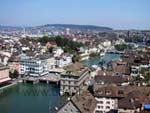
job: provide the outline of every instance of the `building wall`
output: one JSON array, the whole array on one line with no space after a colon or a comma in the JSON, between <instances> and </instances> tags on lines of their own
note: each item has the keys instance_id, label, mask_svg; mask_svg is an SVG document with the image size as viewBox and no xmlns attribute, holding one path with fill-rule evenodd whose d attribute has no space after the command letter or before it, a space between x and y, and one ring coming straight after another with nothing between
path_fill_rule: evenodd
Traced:
<instances>
[{"instance_id":1,"label":"building wall","mask_svg":"<svg viewBox=\"0 0 150 113\"><path fill-rule=\"evenodd\" d=\"M118 113L133 113L138 112L139 113L141 110L141 108L131 109L127 109L119 108L118 111Z\"/></svg>"},{"instance_id":2,"label":"building wall","mask_svg":"<svg viewBox=\"0 0 150 113\"><path fill-rule=\"evenodd\" d=\"M2 83L2 81L8 79L6 80L10 79L9 76L9 69L7 68L3 69L0 69L0 83Z\"/></svg>"},{"instance_id":3,"label":"building wall","mask_svg":"<svg viewBox=\"0 0 150 113\"><path fill-rule=\"evenodd\" d=\"M78 81L74 80L61 80L61 92L65 93L66 92L72 94L73 93L77 93L75 92L79 91L79 87L81 86L78 85Z\"/></svg>"},{"instance_id":4,"label":"building wall","mask_svg":"<svg viewBox=\"0 0 150 113\"><path fill-rule=\"evenodd\" d=\"M97 113L99 111L101 113L105 113L113 109L116 109L114 110L118 109L118 100L116 99L111 98L99 97L101 98L96 97L95 98L97 102L96 109L95 108L95 113Z\"/></svg>"},{"instance_id":5,"label":"building wall","mask_svg":"<svg viewBox=\"0 0 150 113\"><path fill-rule=\"evenodd\" d=\"M48 70L50 70L54 68L55 68L55 59L56 58L52 57L48 59L47 60L47 64Z\"/></svg>"},{"instance_id":6,"label":"building wall","mask_svg":"<svg viewBox=\"0 0 150 113\"><path fill-rule=\"evenodd\" d=\"M135 113L135 111L131 109L118 109L118 113Z\"/></svg>"},{"instance_id":7,"label":"building wall","mask_svg":"<svg viewBox=\"0 0 150 113\"><path fill-rule=\"evenodd\" d=\"M8 64L11 71L17 70L15 71L19 72L19 62L9 62L9 64Z\"/></svg>"},{"instance_id":8,"label":"building wall","mask_svg":"<svg viewBox=\"0 0 150 113\"><path fill-rule=\"evenodd\" d=\"M4 58L0 58L0 63L4 65L7 65L8 61L9 58L7 57L2 57Z\"/></svg>"},{"instance_id":9,"label":"building wall","mask_svg":"<svg viewBox=\"0 0 150 113\"><path fill-rule=\"evenodd\" d=\"M19 72L21 75L28 74L32 76L37 76L41 75L46 72L48 72L47 65L46 61L36 59L32 59L30 60L21 60L20 65L20 71Z\"/></svg>"},{"instance_id":10,"label":"building wall","mask_svg":"<svg viewBox=\"0 0 150 113\"><path fill-rule=\"evenodd\" d=\"M59 111L56 112L58 113L81 113L72 103L70 100L69 102L64 105Z\"/></svg>"},{"instance_id":11,"label":"building wall","mask_svg":"<svg viewBox=\"0 0 150 113\"><path fill-rule=\"evenodd\" d=\"M73 94L71 93L76 93L77 92L81 89L82 89L84 85L86 82L87 81L89 80L90 75L88 70L87 70L83 73L81 73L83 74L79 76L81 77L75 78L70 78L72 77L68 78L70 77L66 78L64 78L62 77L66 75L61 76L60 83L61 90L60 91L61 94L68 93L71 95Z\"/></svg>"},{"instance_id":12,"label":"building wall","mask_svg":"<svg viewBox=\"0 0 150 113\"><path fill-rule=\"evenodd\" d=\"M111 41L107 41L109 40L106 41L102 43L104 47L108 47L111 46Z\"/></svg>"},{"instance_id":13,"label":"building wall","mask_svg":"<svg viewBox=\"0 0 150 113\"><path fill-rule=\"evenodd\" d=\"M53 52L55 55L53 56L57 57L61 55L61 54L65 52L60 48L55 48L54 47Z\"/></svg>"},{"instance_id":14,"label":"building wall","mask_svg":"<svg viewBox=\"0 0 150 113\"><path fill-rule=\"evenodd\" d=\"M63 67L69 65L73 64L72 63L72 57L64 57L66 56L62 57L56 60L56 62L55 62L58 67Z\"/></svg>"}]
</instances>

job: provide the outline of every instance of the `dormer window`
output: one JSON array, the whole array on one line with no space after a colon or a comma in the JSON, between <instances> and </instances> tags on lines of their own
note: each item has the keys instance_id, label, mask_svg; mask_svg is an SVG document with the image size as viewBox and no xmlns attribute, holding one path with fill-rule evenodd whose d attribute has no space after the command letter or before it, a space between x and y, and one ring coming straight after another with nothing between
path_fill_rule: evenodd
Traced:
<instances>
[{"instance_id":1,"label":"dormer window","mask_svg":"<svg viewBox=\"0 0 150 113\"><path fill-rule=\"evenodd\" d=\"M106 91L106 95L110 95L112 93L110 91Z\"/></svg>"},{"instance_id":2,"label":"dormer window","mask_svg":"<svg viewBox=\"0 0 150 113\"><path fill-rule=\"evenodd\" d=\"M119 90L118 93L120 95L124 94L123 93L123 90Z\"/></svg>"},{"instance_id":3,"label":"dormer window","mask_svg":"<svg viewBox=\"0 0 150 113\"><path fill-rule=\"evenodd\" d=\"M99 91L98 94L101 95L102 93L102 91Z\"/></svg>"}]
</instances>

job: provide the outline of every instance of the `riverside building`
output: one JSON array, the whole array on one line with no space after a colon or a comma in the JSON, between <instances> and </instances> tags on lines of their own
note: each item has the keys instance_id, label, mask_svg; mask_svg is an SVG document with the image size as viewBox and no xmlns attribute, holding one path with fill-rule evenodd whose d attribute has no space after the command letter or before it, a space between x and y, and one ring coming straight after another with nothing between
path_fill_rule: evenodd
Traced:
<instances>
[{"instance_id":1,"label":"riverside building","mask_svg":"<svg viewBox=\"0 0 150 113\"><path fill-rule=\"evenodd\" d=\"M36 77L46 75L44 74L48 74L47 62L44 60L42 60L38 58L22 58L20 61L20 71L19 71L21 75L26 76L32 76Z\"/></svg>"},{"instance_id":2,"label":"riverside building","mask_svg":"<svg viewBox=\"0 0 150 113\"><path fill-rule=\"evenodd\" d=\"M63 69L66 70L61 74L60 81L60 88L61 86L60 92L63 96L64 93L69 93L67 94L72 95L78 92L80 92L81 89L85 86L86 86L90 77L90 71L88 67L85 67L80 64L80 63L76 63L69 66L67 66Z\"/></svg>"}]
</instances>

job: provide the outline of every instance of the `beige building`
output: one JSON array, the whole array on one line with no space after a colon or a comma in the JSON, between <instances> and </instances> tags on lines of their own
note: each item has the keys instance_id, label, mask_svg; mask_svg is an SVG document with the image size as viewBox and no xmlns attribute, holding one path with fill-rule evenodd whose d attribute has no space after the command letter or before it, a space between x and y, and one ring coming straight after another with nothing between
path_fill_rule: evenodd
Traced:
<instances>
[{"instance_id":1,"label":"beige building","mask_svg":"<svg viewBox=\"0 0 150 113\"><path fill-rule=\"evenodd\" d=\"M1 64L0 65L0 84L1 84L10 80L9 75L9 68Z\"/></svg>"},{"instance_id":2,"label":"beige building","mask_svg":"<svg viewBox=\"0 0 150 113\"><path fill-rule=\"evenodd\" d=\"M109 85L111 86L108 85L102 86L95 84L94 85L94 95L97 102L96 109L95 108L95 113L109 113L111 111L117 111L118 109L118 97L120 97L122 96L118 94L118 88L117 86L113 86Z\"/></svg>"},{"instance_id":3,"label":"beige building","mask_svg":"<svg viewBox=\"0 0 150 113\"><path fill-rule=\"evenodd\" d=\"M76 63L69 66L67 66L63 69L66 70L61 74L60 81L60 88L61 86L60 92L63 96L64 93L68 93L70 95L74 94L82 89L86 84L90 77L90 72L89 68L83 66L79 63Z\"/></svg>"},{"instance_id":4,"label":"beige building","mask_svg":"<svg viewBox=\"0 0 150 113\"><path fill-rule=\"evenodd\" d=\"M56 66L55 63L56 62L55 57L54 58L52 54L46 54L42 55L36 56L42 60L45 60L47 64L48 71L55 69Z\"/></svg>"}]
</instances>

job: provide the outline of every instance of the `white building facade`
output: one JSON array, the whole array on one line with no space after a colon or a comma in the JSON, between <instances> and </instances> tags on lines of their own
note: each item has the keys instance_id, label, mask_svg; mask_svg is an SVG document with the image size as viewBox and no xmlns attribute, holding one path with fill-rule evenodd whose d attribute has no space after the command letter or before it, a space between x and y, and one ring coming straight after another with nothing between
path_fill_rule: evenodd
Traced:
<instances>
[{"instance_id":1,"label":"white building facade","mask_svg":"<svg viewBox=\"0 0 150 113\"><path fill-rule=\"evenodd\" d=\"M97 102L96 109L95 108L95 113L106 113L110 111L110 110L114 110L118 109L118 100L114 98L100 97L95 97L95 98Z\"/></svg>"},{"instance_id":2,"label":"white building facade","mask_svg":"<svg viewBox=\"0 0 150 113\"><path fill-rule=\"evenodd\" d=\"M58 57L65 52L64 51L62 48L58 47L55 48L54 47L52 51L55 57Z\"/></svg>"},{"instance_id":3,"label":"white building facade","mask_svg":"<svg viewBox=\"0 0 150 113\"><path fill-rule=\"evenodd\" d=\"M35 77L44 75L48 73L47 64L44 60L36 59L21 59L20 62L20 68L19 72L21 75L28 76L26 75L31 76L35 76Z\"/></svg>"},{"instance_id":4,"label":"white building facade","mask_svg":"<svg viewBox=\"0 0 150 113\"><path fill-rule=\"evenodd\" d=\"M56 58L56 66L59 67L63 67L69 65L73 64L72 63L72 56L67 56L63 55L63 56Z\"/></svg>"}]
</instances>

